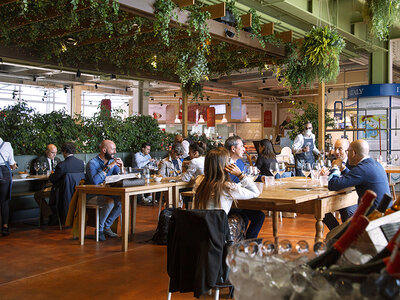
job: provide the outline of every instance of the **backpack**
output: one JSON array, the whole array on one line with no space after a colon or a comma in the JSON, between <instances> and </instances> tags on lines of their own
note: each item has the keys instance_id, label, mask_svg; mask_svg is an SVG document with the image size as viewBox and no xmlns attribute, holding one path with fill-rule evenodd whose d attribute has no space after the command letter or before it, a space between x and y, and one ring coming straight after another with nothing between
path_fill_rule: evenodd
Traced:
<instances>
[{"instance_id":1,"label":"backpack","mask_svg":"<svg viewBox=\"0 0 400 300\"><path fill-rule=\"evenodd\" d=\"M157 228L154 235L153 234L152 240L155 244L162 245L167 245L168 234L169 222L173 213L176 209L174 208L167 208L163 210L162 210L159 217Z\"/></svg>"}]
</instances>

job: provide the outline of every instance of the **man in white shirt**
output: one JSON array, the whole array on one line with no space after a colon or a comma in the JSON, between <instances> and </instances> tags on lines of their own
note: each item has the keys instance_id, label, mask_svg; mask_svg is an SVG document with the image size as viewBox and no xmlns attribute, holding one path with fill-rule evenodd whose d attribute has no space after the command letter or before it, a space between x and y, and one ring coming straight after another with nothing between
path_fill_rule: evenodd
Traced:
<instances>
[{"instance_id":1,"label":"man in white shirt","mask_svg":"<svg viewBox=\"0 0 400 300\"><path fill-rule=\"evenodd\" d=\"M151 145L146 142L142 144L140 152L135 153L133 163L132 162L133 168L139 168L141 169L147 166L150 162L154 161L155 160L150 157ZM148 204L152 202L152 198L151 194L147 194L143 195L139 195L138 200L140 201L143 199L144 204Z\"/></svg>"},{"instance_id":2,"label":"man in white shirt","mask_svg":"<svg viewBox=\"0 0 400 300\"><path fill-rule=\"evenodd\" d=\"M311 164L315 162L314 154L317 155L321 155L315 144L315 136L312 132L313 128L311 122L307 122L304 127L304 132L296 136L296 137L292 146L292 149L295 156L296 170L296 176L302 176L303 174L301 170L303 163L309 163Z\"/></svg>"}]
</instances>

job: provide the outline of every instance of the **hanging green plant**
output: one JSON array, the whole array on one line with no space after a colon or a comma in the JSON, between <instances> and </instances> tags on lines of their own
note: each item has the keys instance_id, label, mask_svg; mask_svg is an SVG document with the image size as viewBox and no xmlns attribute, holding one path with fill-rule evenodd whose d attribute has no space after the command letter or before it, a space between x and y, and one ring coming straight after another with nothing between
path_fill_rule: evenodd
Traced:
<instances>
[{"instance_id":1,"label":"hanging green plant","mask_svg":"<svg viewBox=\"0 0 400 300\"><path fill-rule=\"evenodd\" d=\"M237 32L237 36L240 36L240 32L243 28L243 24L242 22L241 15L240 11L236 8L236 0L226 0L226 10L230 11L230 12L233 16L235 20L235 28Z\"/></svg>"},{"instance_id":2,"label":"hanging green plant","mask_svg":"<svg viewBox=\"0 0 400 300\"><path fill-rule=\"evenodd\" d=\"M371 33L377 36L380 40L384 41L388 40L390 27L392 27L395 23L400 22L400 0L367 0L365 3L366 7L365 11L367 12L367 19L370 26Z\"/></svg>"},{"instance_id":3,"label":"hanging green plant","mask_svg":"<svg viewBox=\"0 0 400 300\"><path fill-rule=\"evenodd\" d=\"M288 87L290 91L298 90L302 86L306 86L316 81L323 82L335 81L340 71L339 64L339 56L345 45L343 38L338 34L336 30L331 29L327 26L323 27L315 27L308 32L300 49L296 49L293 44L286 46L287 54L285 59L278 70L278 76L282 75L284 78L284 84Z\"/></svg>"},{"instance_id":4,"label":"hanging green plant","mask_svg":"<svg viewBox=\"0 0 400 300\"><path fill-rule=\"evenodd\" d=\"M154 4L155 11L155 15L156 19L153 25L155 36L159 35L166 46L169 46L170 39L169 38L169 24L172 17L178 18L174 11L178 6L171 0L157 0Z\"/></svg>"},{"instance_id":5,"label":"hanging green plant","mask_svg":"<svg viewBox=\"0 0 400 300\"><path fill-rule=\"evenodd\" d=\"M251 15L251 37L254 38L254 37L258 39L262 47L265 47L265 42L263 37L261 34L261 22L260 18L257 14L255 9L253 8L249 10L249 12Z\"/></svg>"}]
</instances>

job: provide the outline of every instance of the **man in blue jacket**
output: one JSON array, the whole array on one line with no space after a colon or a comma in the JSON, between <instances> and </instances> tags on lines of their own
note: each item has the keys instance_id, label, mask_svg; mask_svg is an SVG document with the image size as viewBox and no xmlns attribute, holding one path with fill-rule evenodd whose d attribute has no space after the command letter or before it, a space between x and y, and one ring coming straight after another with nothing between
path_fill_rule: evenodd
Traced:
<instances>
[{"instance_id":1,"label":"man in blue jacket","mask_svg":"<svg viewBox=\"0 0 400 300\"><path fill-rule=\"evenodd\" d=\"M88 184L93 184L97 185L103 183L105 180L106 176L116 175L124 171L124 166L123 161L119 158L114 158L116 151L116 144L110 140L103 140L100 146L100 154L89 161L86 168L86 176ZM106 236L114 238L118 237L118 235L112 231L110 227L121 213L121 204L119 196L102 196L88 195L88 203L93 202L102 206L100 213L99 228L99 240L104 241Z\"/></svg>"},{"instance_id":2,"label":"man in blue jacket","mask_svg":"<svg viewBox=\"0 0 400 300\"><path fill-rule=\"evenodd\" d=\"M350 171L340 158L334 161L332 172L329 177L328 186L329 190L337 191L345 188L354 186L360 199L368 188L372 190L377 194L377 196L370 210L374 209L378 206L384 195L386 193L390 194L388 181L386 173L383 167L373 159L369 157L369 146L367 141L361 139L352 142L347 151L348 161L351 167ZM350 217L354 214L356 207L348 212L348 217Z\"/></svg>"},{"instance_id":3,"label":"man in blue jacket","mask_svg":"<svg viewBox=\"0 0 400 300\"><path fill-rule=\"evenodd\" d=\"M241 209L231 208L229 214L237 213L237 214L241 215L244 220L247 229L246 234L246 239L257 238L258 234L261 229L265 219L265 215L262 211L256 210ZM241 159L245 151L244 145L242 139L238 136L232 136L227 139L224 146L229 151L231 164L236 164L241 171L244 171L245 164ZM239 178L231 174L230 173L231 180L236 183L240 182ZM249 221L251 222L248 228L247 227Z\"/></svg>"}]
</instances>

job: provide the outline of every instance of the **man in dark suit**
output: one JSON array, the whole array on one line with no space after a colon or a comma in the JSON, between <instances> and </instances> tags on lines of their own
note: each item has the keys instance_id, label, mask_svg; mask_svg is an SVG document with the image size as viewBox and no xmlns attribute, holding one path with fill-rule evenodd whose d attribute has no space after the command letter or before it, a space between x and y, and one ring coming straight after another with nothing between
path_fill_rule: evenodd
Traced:
<instances>
[{"instance_id":1,"label":"man in dark suit","mask_svg":"<svg viewBox=\"0 0 400 300\"><path fill-rule=\"evenodd\" d=\"M57 147L53 144L48 144L46 148L45 155L39 157L34 161L33 168L30 169L35 171L35 175L42 175L46 174L46 170L54 171L57 164L61 162L61 161L57 156L56 158L57 152ZM46 165L46 169L44 172L41 168L36 173L36 170L34 170L35 163L40 163L40 167L44 162Z\"/></svg>"},{"instance_id":2,"label":"man in dark suit","mask_svg":"<svg viewBox=\"0 0 400 300\"><path fill-rule=\"evenodd\" d=\"M76 149L74 143L70 142L62 144L61 150L65 160L56 165L55 171L50 175L49 179L51 183L55 186L60 185L64 177L68 173L84 173L84 162L74 156ZM50 197L52 188L52 185L42 190L35 193L35 199L38 203L41 203L41 215L45 224L49 222L50 215L52 215L52 211L49 205L54 203L47 203L45 200L46 197Z\"/></svg>"}]
</instances>

